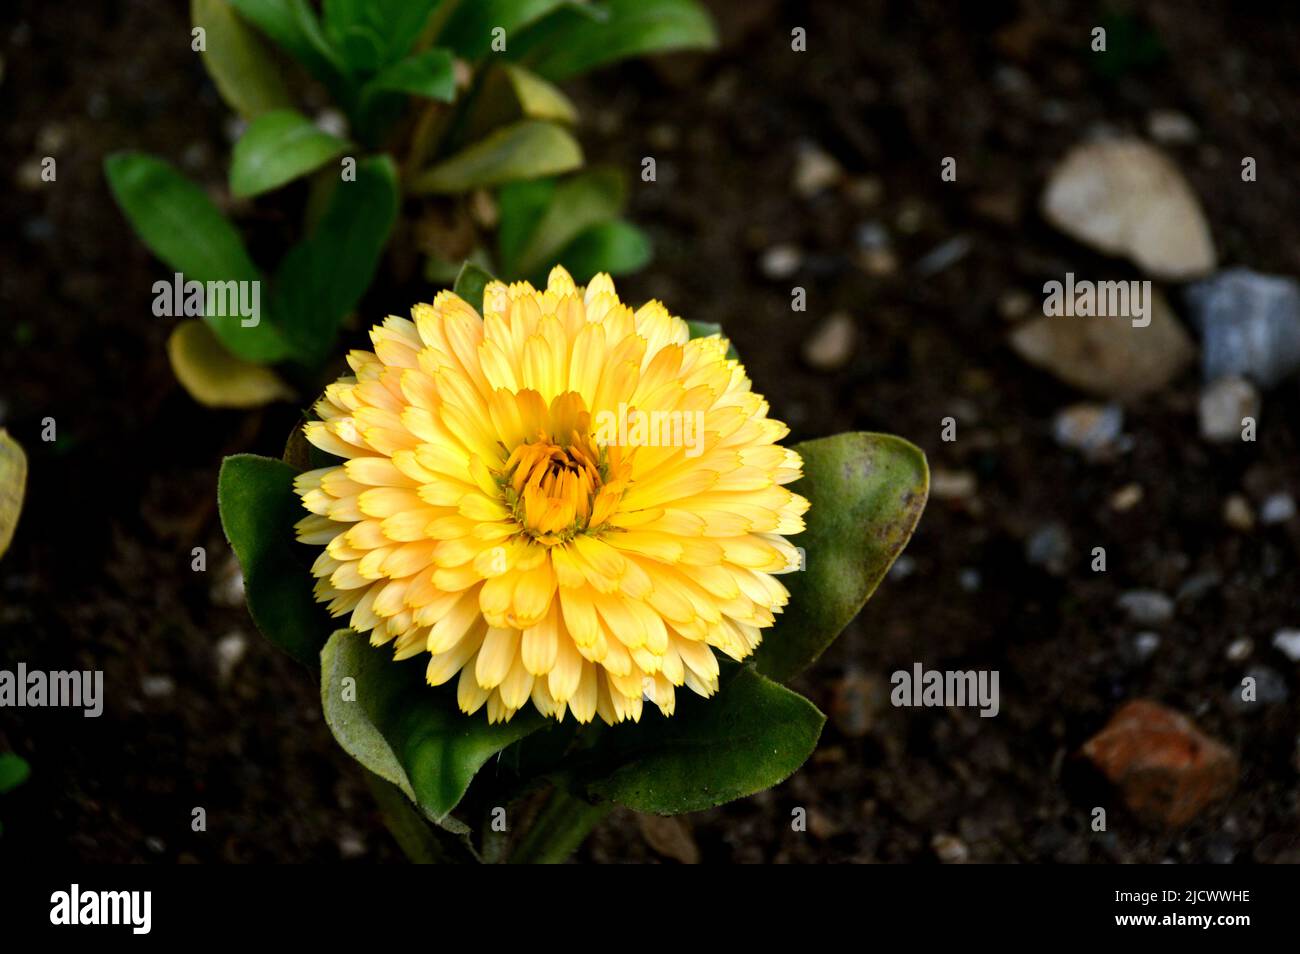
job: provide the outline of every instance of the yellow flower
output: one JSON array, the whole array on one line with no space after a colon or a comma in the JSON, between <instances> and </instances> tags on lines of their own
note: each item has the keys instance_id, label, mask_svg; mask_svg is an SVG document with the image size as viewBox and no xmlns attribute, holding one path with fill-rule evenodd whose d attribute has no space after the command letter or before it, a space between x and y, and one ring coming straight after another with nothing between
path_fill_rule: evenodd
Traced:
<instances>
[{"instance_id":1,"label":"yellow flower","mask_svg":"<svg viewBox=\"0 0 1300 954\"><path fill-rule=\"evenodd\" d=\"M489 721L507 720L530 700L547 717L639 719L646 699L671 716L678 686L708 697L718 688L717 649L738 661L751 654L789 596L774 575L798 569L798 553L784 537L801 531L808 502L782 486L801 476L801 457L778 444L789 428L775 420L720 336L690 339L687 325L654 300L635 311L620 302L610 276L600 274L583 290L558 266L542 292L525 283L487 285L483 317L451 291L371 330L374 352L354 351L347 358L355 374L328 386L305 430L308 441L346 463L300 474L295 485L310 515L297 524L300 541L326 547L314 564L317 597L377 645L393 643L398 660L428 651L427 682L438 686L459 674L458 703L469 714L486 705Z\"/></svg>"}]
</instances>

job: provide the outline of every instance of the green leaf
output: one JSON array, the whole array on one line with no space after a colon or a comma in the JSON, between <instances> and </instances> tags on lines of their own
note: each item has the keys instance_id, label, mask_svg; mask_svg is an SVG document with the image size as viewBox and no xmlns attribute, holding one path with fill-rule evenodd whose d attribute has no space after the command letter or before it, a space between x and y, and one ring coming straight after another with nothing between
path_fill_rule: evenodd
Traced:
<instances>
[{"instance_id":1,"label":"green leaf","mask_svg":"<svg viewBox=\"0 0 1300 954\"><path fill-rule=\"evenodd\" d=\"M648 263L652 254L652 246L646 234L632 224L620 219L595 225L581 234L559 254L558 261L565 266L577 283L585 284L595 275L602 272L618 275L634 272Z\"/></svg>"},{"instance_id":2,"label":"green leaf","mask_svg":"<svg viewBox=\"0 0 1300 954\"><path fill-rule=\"evenodd\" d=\"M450 52L443 49L432 49L412 56L386 68L365 85L362 98L384 92L415 95L451 103L455 96L454 61Z\"/></svg>"},{"instance_id":3,"label":"green leaf","mask_svg":"<svg viewBox=\"0 0 1300 954\"><path fill-rule=\"evenodd\" d=\"M499 216L497 240L499 258L502 265L503 277L510 279L523 278L511 267L518 258L524 247L553 198L557 185L555 179L544 178L535 180L508 183L497 192Z\"/></svg>"},{"instance_id":4,"label":"green leaf","mask_svg":"<svg viewBox=\"0 0 1300 954\"><path fill-rule=\"evenodd\" d=\"M26 455L21 446L4 428L0 426L0 558L4 555L11 543L20 517L26 488L28 467Z\"/></svg>"},{"instance_id":5,"label":"green leaf","mask_svg":"<svg viewBox=\"0 0 1300 954\"><path fill-rule=\"evenodd\" d=\"M260 282L261 274L250 259L236 230L202 190L162 160L140 153L111 154L105 161L105 174L116 201L148 249L187 281L210 282ZM291 350L269 322L261 321L255 326L243 327L239 316L205 318L230 353L253 363L270 363L287 358Z\"/></svg>"},{"instance_id":6,"label":"green leaf","mask_svg":"<svg viewBox=\"0 0 1300 954\"><path fill-rule=\"evenodd\" d=\"M391 648L373 648L364 637L344 628L333 633L321 654L321 692L326 721L339 744L368 770L401 789L434 822L454 830L464 830L450 815L465 794L478 770L493 756L544 725L545 720L530 707L517 713L508 723L489 724L483 711L470 716L459 711L453 687L430 688L424 680L424 660L393 661Z\"/></svg>"},{"instance_id":7,"label":"green leaf","mask_svg":"<svg viewBox=\"0 0 1300 954\"><path fill-rule=\"evenodd\" d=\"M0 794L9 792L25 782L30 777L30 767L26 760L14 753L0 753Z\"/></svg>"},{"instance_id":8,"label":"green leaf","mask_svg":"<svg viewBox=\"0 0 1300 954\"><path fill-rule=\"evenodd\" d=\"M253 119L266 111L289 106L291 101L271 52L258 33L236 14L226 0L191 0L191 19L194 26L204 28L206 36L206 48L202 55L203 63L224 101L246 119Z\"/></svg>"},{"instance_id":9,"label":"green leaf","mask_svg":"<svg viewBox=\"0 0 1300 954\"><path fill-rule=\"evenodd\" d=\"M242 360L229 353L206 324L196 320L185 320L175 327L167 342L168 357L176 377L191 397L203 405L211 407L248 409L295 397L294 392L269 368Z\"/></svg>"},{"instance_id":10,"label":"green leaf","mask_svg":"<svg viewBox=\"0 0 1300 954\"><path fill-rule=\"evenodd\" d=\"M525 119L543 120L572 125L577 119L577 109L558 88L523 67L501 61L482 72L481 79L473 89L449 138L449 150L483 138L498 129Z\"/></svg>"},{"instance_id":11,"label":"green leaf","mask_svg":"<svg viewBox=\"0 0 1300 954\"><path fill-rule=\"evenodd\" d=\"M605 12L604 18L593 17L570 7L559 9L513 40L508 47L508 55L528 65L539 74L551 80L562 80L625 58L674 50L714 48L718 41L709 13L695 0L608 0L593 9Z\"/></svg>"},{"instance_id":12,"label":"green leaf","mask_svg":"<svg viewBox=\"0 0 1300 954\"><path fill-rule=\"evenodd\" d=\"M218 477L218 508L223 529L242 568L247 606L257 627L271 642L311 668L318 664L320 650L331 624L324 607L313 599L313 579L308 567L299 561L299 548L294 539L293 525L308 514L293 489L294 469L280 460L244 454L224 458Z\"/></svg>"},{"instance_id":13,"label":"green leaf","mask_svg":"<svg viewBox=\"0 0 1300 954\"><path fill-rule=\"evenodd\" d=\"M930 483L925 455L911 443L890 435L854 432L805 442L794 446L804 460L804 477L789 487L810 500L805 531L789 539L805 553L806 569L780 578L790 591L790 602L772 629L766 631L754 658L759 672L785 682L813 663L860 610L908 542L926 504Z\"/></svg>"},{"instance_id":14,"label":"green leaf","mask_svg":"<svg viewBox=\"0 0 1300 954\"><path fill-rule=\"evenodd\" d=\"M674 716L666 718L653 709L639 723L619 725L601 734L585 761L576 763L567 778L590 797L607 799L637 811L670 814L702 810L767 789L791 776L815 749L825 718L810 701L744 666L710 700L682 691Z\"/></svg>"},{"instance_id":15,"label":"green leaf","mask_svg":"<svg viewBox=\"0 0 1300 954\"><path fill-rule=\"evenodd\" d=\"M271 312L286 338L295 346L297 358L309 365L319 364L330 354L340 322L357 305L373 279L383 250L396 219L399 203L399 190L395 165L387 155L365 158L358 163L355 181L337 183L315 230L287 253L277 272Z\"/></svg>"},{"instance_id":16,"label":"green leaf","mask_svg":"<svg viewBox=\"0 0 1300 954\"><path fill-rule=\"evenodd\" d=\"M342 88L342 80L348 72L346 64L327 38L308 0L229 0L237 11L329 88L337 98Z\"/></svg>"},{"instance_id":17,"label":"green leaf","mask_svg":"<svg viewBox=\"0 0 1300 954\"><path fill-rule=\"evenodd\" d=\"M556 186L548 206L536 223L528 239L514 261L506 260L503 247L502 263L505 270L531 277L553 265L558 259L560 252L588 227L608 221L617 216L625 201L624 180L617 170L606 168L592 168L563 179Z\"/></svg>"},{"instance_id":18,"label":"green leaf","mask_svg":"<svg viewBox=\"0 0 1300 954\"><path fill-rule=\"evenodd\" d=\"M293 110L275 110L262 115L252 123L234 147L229 177L232 194L241 197L251 197L279 187L320 167L330 160L342 155L349 148L349 143L322 130L305 117Z\"/></svg>"},{"instance_id":19,"label":"green leaf","mask_svg":"<svg viewBox=\"0 0 1300 954\"><path fill-rule=\"evenodd\" d=\"M431 826L420 812L398 787L367 771L367 782L381 810L386 826L410 861L417 864L471 864L479 862L466 834L458 835L439 827Z\"/></svg>"},{"instance_id":20,"label":"green leaf","mask_svg":"<svg viewBox=\"0 0 1300 954\"><path fill-rule=\"evenodd\" d=\"M484 290L488 283L494 280L492 275L479 266L467 261L462 266L453 286L453 292L481 313L483 308Z\"/></svg>"},{"instance_id":21,"label":"green leaf","mask_svg":"<svg viewBox=\"0 0 1300 954\"><path fill-rule=\"evenodd\" d=\"M563 4L564 0L461 0L438 34L438 44L450 47L465 59L474 60L491 52L494 35L492 30L499 28L504 29L507 50L515 32L542 17Z\"/></svg>"},{"instance_id":22,"label":"green leaf","mask_svg":"<svg viewBox=\"0 0 1300 954\"><path fill-rule=\"evenodd\" d=\"M464 192L474 188L496 186L512 180L536 178L568 171L581 165L583 152L572 135L556 124L537 120L525 120L498 130L460 152L416 176L409 189L415 194Z\"/></svg>"},{"instance_id":23,"label":"green leaf","mask_svg":"<svg viewBox=\"0 0 1300 954\"><path fill-rule=\"evenodd\" d=\"M439 0L325 0L323 5L325 33L345 56L354 69L362 71L393 63L406 55L425 28L432 12L439 4Z\"/></svg>"}]
</instances>

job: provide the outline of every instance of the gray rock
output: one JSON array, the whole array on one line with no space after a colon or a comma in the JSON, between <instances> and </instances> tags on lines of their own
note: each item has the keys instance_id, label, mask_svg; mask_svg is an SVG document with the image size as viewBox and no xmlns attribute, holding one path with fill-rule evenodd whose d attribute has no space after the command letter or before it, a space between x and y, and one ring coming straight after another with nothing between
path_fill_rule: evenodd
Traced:
<instances>
[{"instance_id":1,"label":"gray rock","mask_svg":"<svg viewBox=\"0 0 1300 954\"><path fill-rule=\"evenodd\" d=\"M1151 657L1158 650L1161 640L1158 634L1148 631L1144 631L1135 636L1133 642L1133 651L1137 659L1145 661Z\"/></svg>"},{"instance_id":2,"label":"gray rock","mask_svg":"<svg viewBox=\"0 0 1300 954\"><path fill-rule=\"evenodd\" d=\"M847 312L836 312L820 323L804 343L803 354L805 362L815 369L823 371L837 370L845 366L852 356L856 333L854 321Z\"/></svg>"},{"instance_id":3,"label":"gray rock","mask_svg":"<svg viewBox=\"0 0 1300 954\"><path fill-rule=\"evenodd\" d=\"M1225 443L1242 440L1243 419L1249 417L1258 420L1260 405L1259 392L1249 380L1239 377L1227 377L1217 380L1202 390L1199 403L1200 428L1202 437L1211 442Z\"/></svg>"},{"instance_id":4,"label":"gray rock","mask_svg":"<svg viewBox=\"0 0 1300 954\"><path fill-rule=\"evenodd\" d=\"M775 280L781 280L793 276L799 269L802 264L803 258L802 252L795 246L788 244L780 244L771 247L764 252L760 260L760 269L767 278Z\"/></svg>"},{"instance_id":5,"label":"gray rock","mask_svg":"<svg viewBox=\"0 0 1300 954\"><path fill-rule=\"evenodd\" d=\"M1116 605L1125 612L1133 622L1140 625L1153 626L1165 623L1172 619L1174 612L1174 601L1165 594L1155 590L1130 590L1120 596Z\"/></svg>"},{"instance_id":6,"label":"gray rock","mask_svg":"<svg viewBox=\"0 0 1300 954\"><path fill-rule=\"evenodd\" d=\"M1066 571L1071 547L1071 539L1065 526L1059 522L1053 522L1037 528L1026 541L1025 550L1026 559L1031 565L1043 567L1055 575L1061 575Z\"/></svg>"},{"instance_id":7,"label":"gray rock","mask_svg":"<svg viewBox=\"0 0 1300 954\"><path fill-rule=\"evenodd\" d=\"M1288 278L1261 274L1245 268L1232 268L1189 287L1186 294L1193 321L1200 330L1203 342L1202 359L1204 378L1210 381L1229 376L1247 376L1266 389L1272 387L1300 367L1300 283Z\"/></svg>"},{"instance_id":8,"label":"gray rock","mask_svg":"<svg viewBox=\"0 0 1300 954\"><path fill-rule=\"evenodd\" d=\"M1280 629L1274 633L1272 641L1273 646L1283 653L1288 659L1294 662L1300 662L1300 629Z\"/></svg>"},{"instance_id":9,"label":"gray rock","mask_svg":"<svg viewBox=\"0 0 1300 954\"><path fill-rule=\"evenodd\" d=\"M1296 504L1294 498L1288 493L1276 493L1267 497L1261 504L1259 515L1260 523L1267 525L1284 523L1296 516Z\"/></svg>"},{"instance_id":10,"label":"gray rock","mask_svg":"<svg viewBox=\"0 0 1300 954\"><path fill-rule=\"evenodd\" d=\"M1090 457L1100 456L1112 448L1120 437L1123 426L1123 410L1116 404L1101 405L1081 403L1065 408L1058 412L1053 422L1053 433L1057 442L1064 447L1080 451Z\"/></svg>"},{"instance_id":11,"label":"gray rock","mask_svg":"<svg viewBox=\"0 0 1300 954\"><path fill-rule=\"evenodd\" d=\"M1230 643L1225 652L1225 655L1228 660L1234 662L1241 662L1249 658L1253 651L1253 643L1249 638L1241 637Z\"/></svg>"}]
</instances>

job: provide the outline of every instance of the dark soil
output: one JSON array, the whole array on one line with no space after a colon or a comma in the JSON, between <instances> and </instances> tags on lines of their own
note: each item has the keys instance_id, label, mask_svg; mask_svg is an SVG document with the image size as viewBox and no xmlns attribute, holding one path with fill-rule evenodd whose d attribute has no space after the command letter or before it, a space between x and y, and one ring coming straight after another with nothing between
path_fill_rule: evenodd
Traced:
<instances>
[{"instance_id":1,"label":"dark soil","mask_svg":"<svg viewBox=\"0 0 1300 954\"><path fill-rule=\"evenodd\" d=\"M1035 210L1050 165L1098 124L1142 134L1152 109L1179 109L1200 127L1195 143L1168 148L1203 200L1222 262L1283 274L1300 272L1293 166L1300 140L1294 121L1298 27L1225 3L1110 6L1056 3L717 2L726 42L716 55L623 65L575 87L589 159L628 171L632 217L655 237L656 262L619 284L629 299L660 298L683 317L723 323L773 410L801 439L853 429L897 432L922 446L936 471L973 471L979 482L973 497L932 500L900 570L798 687L832 716L815 757L791 780L766 793L685 820L704 861L935 861L960 839L971 861L1300 861L1298 668L1269 643L1276 628L1298 625L1300 522L1235 531L1221 517L1225 497L1300 491L1295 382L1266 394L1257 443L1218 448L1197 434L1198 370L1126 409L1127 452L1094 464L1052 441L1052 416L1081 395L1022 362L1006 345L1005 301L1071 269L1138 277L1050 230ZM102 157L124 147L158 152L214 188L224 177L227 114L190 47L187 4L115 0L98 4L9 4L0 15L0 132L9 161L0 250L0 422L26 446L32 464L26 513L0 572L0 668L103 668L108 701L98 720L49 709L0 712L0 745L32 763L31 781L0 800L0 857L95 861L400 861L355 764L332 742L311 677L262 639L226 585L230 562L214 508L219 460L238 450L278 455L298 410L286 405L251 414L202 410L174 383L163 348L171 323L150 314L151 283L166 272L131 235L102 182ZM1074 781L1071 757L1125 700L1145 696L1183 711L1241 758L1237 792L1176 832L1145 829L1107 792ZM1000 671L1001 714L984 720L972 709L899 709L888 705L888 674L921 661L926 667ZM1138 587L1182 595L1153 655L1141 660L1116 597ZM851 361L835 373L812 372L800 355L808 331L836 310L852 315L859 335ZM580 857L605 862L660 858L633 815L618 813L600 827ZM834 155L848 181L809 199L790 184L802 143ZM1067 562L1056 574L1027 560L1026 539L1053 522L1069 537ZM1272 670L1288 697L1242 710L1233 695L1248 666ZM887 228L895 264L866 268L857 236L867 222ZM786 242L802 251L796 275L774 282L758 265L765 250ZM369 318L409 307L408 291L380 281L364 307ZM1087 51L1090 29L1104 23L1123 44L1107 70ZM961 235L970 251L936 274L917 267L926 253ZM25 184L25 165L55 155L58 182ZM1249 660L1230 662L1224 649L1243 636L1255 644ZM1121 512L1111 498L1136 482L1143 499ZM1239 181L1240 156L1257 158L1258 182ZM1094 805L1109 808L1108 832L1089 829ZM191 571L191 547L207 547L209 572ZM790 311L792 285L807 288L808 312ZM657 182L639 181L642 157L657 157ZM790 30L807 28L808 53L790 51ZM944 156L958 158L958 182L939 180ZM1090 571L1092 547L1107 548L1107 572ZM207 810L208 832L190 831L195 806ZM941 441L941 420L958 420L958 440ZM58 441L41 442L43 419L56 420ZM807 833L789 824L796 807L808 810Z\"/></svg>"}]
</instances>

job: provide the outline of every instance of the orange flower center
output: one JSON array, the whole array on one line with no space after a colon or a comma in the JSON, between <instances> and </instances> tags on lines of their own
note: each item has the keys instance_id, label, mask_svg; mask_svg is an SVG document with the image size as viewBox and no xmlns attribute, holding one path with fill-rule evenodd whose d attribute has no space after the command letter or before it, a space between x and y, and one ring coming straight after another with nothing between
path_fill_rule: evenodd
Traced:
<instances>
[{"instance_id":1,"label":"orange flower center","mask_svg":"<svg viewBox=\"0 0 1300 954\"><path fill-rule=\"evenodd\" d=\"M627 486L631 460L616 447L599 447L594 443L590 428L590 415L582 410L577 416L576 426L567 434L539 432L535 440L528 440L516 446L505 464L502 481L506 502L522 529L539 542L548 545L566 542L581 533L593 532L602 527L614 512Z\"/></svg>"}]
</instances>

